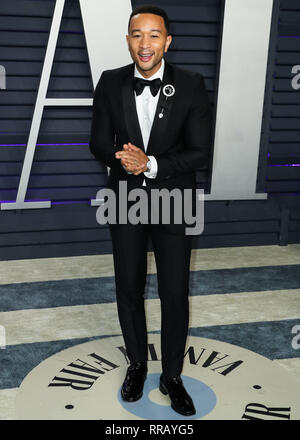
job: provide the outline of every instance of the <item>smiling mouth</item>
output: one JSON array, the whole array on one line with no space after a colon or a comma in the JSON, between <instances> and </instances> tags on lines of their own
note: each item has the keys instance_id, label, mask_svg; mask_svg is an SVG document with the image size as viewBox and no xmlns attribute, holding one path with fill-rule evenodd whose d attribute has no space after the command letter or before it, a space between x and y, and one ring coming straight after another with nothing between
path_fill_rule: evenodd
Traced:
<instances>
[{"instance_id":1,"label":"smiling mouth","mask_svg":"<svg viewBox=\"0 0 300 440\"><path fill-rule=\"evenodd\" d=\"M146 62L150 61L151 57L152 59L153 54L138 54L139 57L142 62Z\"/></svg>"}]
</instances>

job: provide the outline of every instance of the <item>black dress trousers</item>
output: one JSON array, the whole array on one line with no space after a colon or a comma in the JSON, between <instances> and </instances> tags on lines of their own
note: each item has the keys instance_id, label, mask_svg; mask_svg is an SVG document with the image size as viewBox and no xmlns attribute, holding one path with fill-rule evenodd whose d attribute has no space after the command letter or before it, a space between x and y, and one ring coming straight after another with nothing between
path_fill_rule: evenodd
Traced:
<instances>
[{"instance_id":1,"label":"black dress trousers","mask_svg":"<svg viewBox=\"0 0 300 440\"><path fill-rule=\"evenodd\" d=\"M112 241L115 276L117 309L128 358L132 362L140 362L147 361L148 355L146 318L144 304L144 294L147 272L147 260L148 240L151 239L156 263L157 273L158 294L161 302L161 351L162 371L165 379L181 374L182 369L189 322L189 284L190 262L192 243L192 237L188 235L170 233L160 224L146 224L109 224Z\"/></svg>"}]
</instances>

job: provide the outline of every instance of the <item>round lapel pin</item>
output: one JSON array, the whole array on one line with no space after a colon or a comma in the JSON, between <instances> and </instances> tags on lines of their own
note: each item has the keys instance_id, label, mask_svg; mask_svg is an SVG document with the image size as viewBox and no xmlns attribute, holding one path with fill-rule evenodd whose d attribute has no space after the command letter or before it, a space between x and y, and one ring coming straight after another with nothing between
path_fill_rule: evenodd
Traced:
<instances>
[{"instance_id":1,"label":"round lapel pin","mask_svg":"<svg viewBox=\"0 0 300 440\"><path fill-rule=\"evenodd\" d=\"M167 98L173 96L175 92L175 89L173 85L169 84L168 84L163 87L163 93Z\"/></svg>"}]
</instances>

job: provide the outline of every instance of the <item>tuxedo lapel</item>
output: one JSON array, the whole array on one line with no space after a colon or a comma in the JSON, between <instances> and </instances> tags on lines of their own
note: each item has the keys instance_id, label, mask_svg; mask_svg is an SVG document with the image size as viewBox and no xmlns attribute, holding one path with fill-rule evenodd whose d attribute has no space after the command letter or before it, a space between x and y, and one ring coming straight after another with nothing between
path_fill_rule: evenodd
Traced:
<instances>
[{"instance_id":1,"label":"tuxedo lapel","mask_svg":"<svg viewBox=\"0 0 300 440\"><path fill-rule=\"evenodd\" d=\"M147 148L147 155L154 154L159 150L159 145L162 139L163 139L170 121L170 115L173 103L174 96L166 98L163 92L164 85L170 84L174 86L174 78L172 66L165 61L164 73L158 102ZM124 79L124 82L122 86L122 97L124 116L130 142L141 148L145 151L141 129L139 123L135 99L133 87L134 63L133 63ZM158 117L163 108L163 118Z\"/></svg>"},{"instance_id":2,"label":"tuxedo lapel","mask_svg":"<svg viewBox=\"0 0 300 440\"><path fill-rule=\"evenodd\" d=\"M138 118L134 93L133 85L134 67L134 63L130 67L128 74L125 78L122 87L122 95L123 109L125 121L129 137L128 141L137 146L141 148L145 151L143 140Z\"/></svg>"},{"instance_id":3,"label":"tuxedo lapel","mask_svg":"<svg viewBox=\"0 0 300 440\"><path fill-rule=\"evenodd\" d=\"M165 65L163 78L158 102L150 136L147 149L147 155L155 155L159 150L159 146L166 132L170 122L170 115L174 100L174 95L170 97L166 98L163 92L164 85L171 84L175 88L174 82L174 78L172 66L165 61ZM159 115L162 111L163 108L163 117L160 118ZM176 89L175 92L176 95Z\"/></svg>"}]
</instances>

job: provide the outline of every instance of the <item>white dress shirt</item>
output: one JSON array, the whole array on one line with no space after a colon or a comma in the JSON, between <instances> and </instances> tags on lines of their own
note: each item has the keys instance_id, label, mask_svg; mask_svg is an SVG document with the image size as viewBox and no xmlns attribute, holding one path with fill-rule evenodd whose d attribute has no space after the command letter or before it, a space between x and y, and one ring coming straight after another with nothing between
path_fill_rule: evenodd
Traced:
<instances>
[{"instance_id":1,"label":"white dress shirt","mask_svg":"<svg viewBox=\"0 0 300 440\"><path fill-rule=\"evenodd\" d=\"M160 92L158 92L156 96L153 96L150 90L150 86L146 86L141 94L137 96L135 91L135 97L137 112L145 149L147 152L147 148L151 130L159 98ZM144 78L140 73L135 64L134 76L144 79L151 80L158 78L163 79L165 63L164 59L162 57L162 63L158 71L150 77ZM151 162L151 172L144 172L144 175L149 178L155 178L157 174L158 167L157 166L157 162L154 156L147 156ZM146 186L145 178L142 185Z\"/></svg>"}]
</instances>

